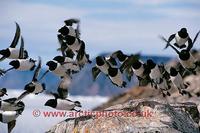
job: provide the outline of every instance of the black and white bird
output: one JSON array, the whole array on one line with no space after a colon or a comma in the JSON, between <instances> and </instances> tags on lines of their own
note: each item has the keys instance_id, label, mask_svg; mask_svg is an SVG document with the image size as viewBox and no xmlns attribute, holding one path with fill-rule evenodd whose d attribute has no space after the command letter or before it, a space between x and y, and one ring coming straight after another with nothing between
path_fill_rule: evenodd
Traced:
<instances>
[{"instance_id":1,"label":"black and white bird","mask_svg":"<svg viewBox=\"0 0 200 133\"><path fill-rule=\"evenodd\" d=\"M7 124L8 129L8 133L12 133L11 132L15 126L16 124L16 119L21 115L24 110L24 108L20 108L19 110L11 111L3 111L1 112L0 110L0 122Z\"/></svg>"},{"instance_id":2,"label":"black and white bird","mask_svg":"<svg viewBox=\"0 0 200 133\"><path fill-rule=\"evenodd\" d=\"M171 67L170 70L170 79L173 84L175 88L177 88L180 94L182 95L187 94L190 98L192 95L188 92L186 90L189 84L184 83L183 79L179 72L173 67Z\"/></svg>"},{"instance_id":3,"label":"black and white bird","mask_svg":"<svg viewBox=\"0 0 200 133\"><path fill-rule=\"evenodd\" d=\"M57 93L51 92L49 93L53 95L54 95L55 98L66 99L68 97L69 87L71 85L71 81L69 80L67 79L69 78L63 77L60 82L57 89Z\"/></svg>"},{"instance_id":4,"label":"black and white bird","mask_svg":"<svg viewBox=\"0 0 200 133\"><path fill-rule=\"evenodd\" d=\"M40 72L41 66L41 59L39 56L39 59L37 67L35 70L32 81L30 83L26 84L24 88L25 92L22 93L18 98L18 99L22 99L23 98L27 95L31 93L31 94L35 94L36 95L43 92L45 89L45 84L43 83L38 82L41 80L38 80L38 76Z\"/></svg>"},{"instance_id":5,"label":"black and white bird","mask_svg":"<svg viewBox=\"0 0 200 133\"><path fill-rule=\"evenodd\" d=\"M30 71L34 70L35 66L36 66L35 63L36 61L30 58L31 59L25 59L24 50L24 41L22 36L21 39L21 44L20 48L19 59L11 60L13 61L9 62L9 65L13 66L4 72L7 72L11 70L14 69L21 71L23 71L32 70Z\"/></svg>"},{"instance_id":6,"label":"black and white bird","mask_svg":"<svg viewBox=\"0 0 200 133\"><path fill-rule=\"evenodd\" d=\"M53 60L49 61L45 64L48 66L48 70L43 74L42 79L49 71L53 73L59 77L64 78L62 77L66 77L70 80L71 80L71 76L69 71L63 66L59 63L56 61Z\"/></svg>"},{"instance_id":7,"label":"black and white bird","mask_svg":"<svg viewBox=\"0 0 200 133\"><path fill-rule=\"evenodd\" d=\"M96 59L96 64L92 69L93 80L96 80L97 77L100 73L101 72L105 74L106 75L108 75L108 70L110 66L106 60L105 57L101 56L97 56Z\"/></svg>"},{"instance_id":8,"label":"black and white bird","mask_svg":"<svg viewBox=\"0 0 200 133\"><path fill-rule=\"evenodd\" d=\"M181 49L186 48L188 50L190 50L193 46L193 45L195 42L200 32L200 31L197 33L193 41L192 40L189 35L186 28L181 28L181 30L174 34L170 35L170 36L167 41L167 44L165 48L166 48L168 47L170 42L174 39L175 39L174 47L175 45L176 47ZM188 42L188 46L186 46L186 42Z\"/></svg>"},{"instance_id":9,"label":"black and white bird","mask_svg":"<svg viewBox=\"0 0 200 133\"><path fill-rule=\"evenodd\" d=\"M66 35L68 36L64 36L63 38L63 42L65 42L65 45L74 52L78 52L80 48L82 43L80 39L72 36Z\"/></svg>"},{"instance_id":10,"label":"black and white bird","mask_svg":"<svg viewBox=\"0 0 200 133\"><path fill-rule=\"evenodd\" d=\"M125 54L120 50L116 51L115 52L111 54L111 57L119 60L119 61L122 65L126 59L127 60L129 56Z\"/></svg>"},{"instance_id":11,"label":"black and white bird","mask_svg":"<svg viewBox=\"0 0 200 133\"><path fill-rule=\"evenodd\" d=\"M65 69L73 72L74 73L79 72L80 71L80 67L77 62L72 59L72 58L61 56L57 56L52 59L54 60L61 64Z\"/></svg>"},{"instance_id":12,"label":"black and white bird","mask_svg":"<svg viewBox=\"0 0 200 133\"><path fill-rule=\"evenodd\" d=\"M7 89L6 88L2 88L1 90L0 88L0 97L3 97L5 95L9 95L7 93Z\"/></svg>"},{"instance_id":13,"label":"black and white bird","mask_svg":"<svg viewBox=\"0 0 200 133\"><path fill-rule=\"evenodd\" d=\"M136 76L139 82L139 86L146 86L151 81L149 76L150 70L146 65L147 64L145 64L140 60L135 60L132 64L132 68L133 72Z\"/></svg>"},{"instance_id":14,"label":"black and white bird","mask_svg":"<svg viewBox=\"0 0 200 133\"><path fill-rule=\"evenodd\" d=\"M1 100L0 103L0 110L5 111L14 111L25 107L25 106L24 102L20 101L23 99L13 98L8 98L10 99Z\"/></svg>"},{"instance_id":15,"label":"black and white bird","mask_svg":"<svg viewBox=\"0 0 200 133\"><path fill-rule=\"evenodd\" d=\"M89 54L88 55L85 51L85 45L84 41L81 41L81 46L77 54L76 59L77 64L82 68L85 67L83 66L87 64L87 63L91 64L93 62L91 61L90 61L89 57L90 59Z\"/></svg>"},{"instance_id":16,"label":"black and white bird","mask_svg":"<svg viewBox=\"0 0 200 133\"><path fill-rule=\"evenodd\" d=\"M16 31L15 36L10 46L8 46L10 47L2 50L0 50L0 55L2 55L2 57L0 58L0 62L1 61L7 58L12 59L18 59L19 57L20 49L16 48L16 46L18 43L20 36L20 28L18 24L16 22ZM25 49L24 51L24 55L25 55L24 57L25 59L28 58L28 53Z\"/></svg>"},{"instance_id":17,"label":"black and white bird","mask_svg":"<svg viewBox=\"0 0 200 133\"><path fill-rule=\"evenodd\" d=\"M184 49L180 51L177 50L174 46L169 43L168 44L178 55L179 61L183 68L184 68L188 71L189 71L194 74L196 74L196 72L198 69L200 65L199 61L194 58L189 50L185 49ZM165 41L168 41L163 37L161 38Z\"/></svg>"},{"instance_id":18,"label":"black and white bird","mask_svg":"<svg viewBox=\"0 0 200 133\"><path fill-rule=\"evenodd\" d=\"M160 65L162 66L160 66L153 62L153 60L149 59L147 61L147 65L150 69L150 71L149 75L152 81L153 87L155 88L159 88L161 91L163 95L164 98L166 95L170 96L170 93L168 92L171 87L168 82L168 78L170 77L166 77L169 76L165 73L167 73L164 67L165 66ZM166 74L167 76L165 76Z\"/></svg>"},{"instance_id":19,"label":"black and white bird","mask_svg":"<svg viewBox=\"0 0 200 133\"><path fill-rule=\"evenodd\" d=\"M61 27L58 31L60 33L64 36L68 36L67 35L79 38L80 34L79 27L79 22L81 22L77 19L70 19L63 21L65 22L65 26ZM75 28L74 29L73 24L77 24L77 27Z\"/></svg>"},{"instance_id":20,"label":"black and white bird","mask_svg":"<svg viewBox=\"0 0 200 133\"><path fill-rule=\"evenodd\" d=\"M80 110L76 110L75 107L82 107L80 102L78 101L72 101L68 99L62 99L58 98L56 99L49 99L45 104L45 106L48 106L58 110L74 111L78 111Z\"/></svg>"},{"instance_id":21,"label":"black and white bird","mask_svg":"<svg viewBox=\"0 0 200 133\"><path fill-rule=\"evenodd\" d=\"M110 80L111 80L113 84L119 87L126 87L126 83L127 84L123 79L123 76L119 68L115 68L110 66L108 69L108 76Z\"/></svg>"}]
</instances>

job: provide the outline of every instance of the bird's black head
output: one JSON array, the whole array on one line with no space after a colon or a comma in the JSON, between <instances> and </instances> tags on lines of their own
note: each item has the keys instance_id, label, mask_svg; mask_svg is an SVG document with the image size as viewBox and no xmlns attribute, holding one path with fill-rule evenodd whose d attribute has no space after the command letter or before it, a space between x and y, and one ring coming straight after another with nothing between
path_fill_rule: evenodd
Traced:
<instances>
[{"instance_id":1,"label":"bird's black head","mask_svg":"<svg viewBox=\"0 0 200 133\"><path fill-rule=\"evenodd\" d=\"M154 63L152 59L148 59L147 62L147 66L151 69L155 68L156 64Z\"/></svg>"},{"instance_id":2,"label":"bird's black head","mask_svg":"<svg viewBox=\"0 0 200 133\"><path fill-rule=\"evenodd\" d=\"M179 58L182 60L188 60L190 57L190 52L187 50L182 50L179 55Z\"/></svg>"},{"instance_id":3,"label":"bird's black head","mask_svg":"<svg viewBox=\"0 0 200 133\"><path fill-rule=\"evenodd\" d=\"M58 62L61 63L63 63L65 61L65 57L61 56L57 56L52 59Z\"/></svg>"},{"instance_id":4,"label":"bird's black head","mask_svg":"<svg viewBox=\"0 0 200 133\"><path fill-rule=\"evenodd\" d=\"M98 56L96 58L96 64L99 66L103 66L105 63L104 59L102 58L104 57Z\"/></svg>"},{"instance_id":5,"label":"bird's black head","mask_svg":"<svg viewBox=\"0 0 200 133\"><path fill-rule=\"evenodd\" d=\"M6 49L0 50L0 54L5 57L9 57L11 53L9 49L8 48Z\"/></svg>"},{"instance_id":6,"label":"bird's black head","mask_svg":"<svg viewBox=\"0 0 200 133\"><path fill-rule=\"evenodd\" d=\"M4 94L7 95L7 89L6 88L2 88L0 91Z\"/></svg>"},{"instance_id":7,"label":"bird's black head","mask_svg":"<svg viewBox=\"0 0 200 133\"><path fill-rule=\"evenodd\" d=\"M58 32L65 36L69 34L69 31L68 27L64 26L58 30Z\"/></svg>"},{"instance_id":8,"label":"bird's black head","mask_svg":"<svg viewBox=\"0 0 200 133\"><path fill-rule=\"evenodd\" d=\"M118 68L114 68L110 67L109 66L108 73L111 77L115 77L118 73Z\"/></svg>"},{"instance_id":9,"label":"bird's black head","mask_svg":"<svg viewBox=\"0 0 200 133\"><path fill-rule=\"evenodd\" d=\"M182 28L178 33L178 35L182 38L186 38L188 36L187 29L186 28Z\"/></svg>"},{"instance_id":10,"label":"bird's black head","mask_svg":"<svg viewBox=\"0 0 200 133\"><path fill-rule=\"evenodd\" d=\"M67 44L67 45L71 45L75 42L76 38L72 36L68 35L66 37L65 35L65 40Z\"/></svg>"},{"instance_id":11,"label":"bird's black head","mask_svg":"<svg viewBox=\"0 0 200 133\"><path fill-rule=\"evenodd\" d=\"M52 99L48 100L45 104L45 106L50 106L48 107L56 108L57 104L57 100L55 99Z\"/></svg>"},{"instance_id":12,"label":"bird's black head","mask_svg":"<svg viewBox=\"0 0 200 133\"><path fill-rule=\"evenodd\" d=\"M179 73L178 72L174 67L171 67L170 70L170 74L171 76L175 76Z\"/></svg>"},{"instance_id":13,"label":"bird's black head","mask_svg":"<svg viewBox=\"0 0 200 133\"><path fill-rule=\"evenodd\" d=\"M122 54L124 53L120 50L121 51L118 51L117 57L121 63L122 62L125 61L125 60L127 56L128 55Z\"/></svg>"},{"instance_id":14,"label":"bird's black head","mask_svg":"<svg viewBox=\"0 0 200 133\"><path fill-rule=\"evenodd\" d=\"M18 60L14 60L10 62L10 63L8 64L12 66L16 69L20 67L20 62Z\"/></svg>"},{"instance_id":15,"label":"bird's black head","mask_svg":"<svg viewBox=\"0 0 200 133\"><path fill-rule=\"evenodd\" d=\"M79 101L75 101L74 104L78 107L82 107L80 102Z\"/></svg>"},{"instance_id":16,"label":"bird's black head","mask_svg":"<svg viewBox=\"0 0 200 133\"><path fill-rule=\"evenodd\" d=\"M142 63L138 60L136 60L136 61L132 63L132 67L135 69L139 69L142 65Z\"/></svg>"},{"instance_id":17,"label":"bird's black head","mask_svg":"<svg viewBox=\"0 0 200 133\"><path fill-rule=\"evenodd\" d=\"M52 61L48 61L46 64L48 67L49 65L49 70L52 71L54 71L56 69L58 64L56 62Z\"/></svg>"}]
</instances>

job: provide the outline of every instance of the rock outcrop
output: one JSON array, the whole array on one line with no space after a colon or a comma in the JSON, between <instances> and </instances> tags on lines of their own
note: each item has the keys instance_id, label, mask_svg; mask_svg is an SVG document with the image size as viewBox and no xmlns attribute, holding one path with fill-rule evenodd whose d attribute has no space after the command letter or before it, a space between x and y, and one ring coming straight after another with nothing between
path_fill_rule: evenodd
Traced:
<instances>
[{"instance_id":1,"label":"rock outcrop","mask_svg":"<svg viewBox=\"0 0 200 133\"><path fill-rule=\"evenodd\" d=\"M50 129L47 133L106 133L127 133L125 132L132 133L190 133L199 133L198 123L199 119L199 114L196 103L183 103L169 104L163 100L155 99L139 99L137 100L131 100L128 102L122 104L118 104L105 109L103 112L107 114L107 116L104 115L100 116L93 115L83 116L75 118L70 118L58 124ZM114 117L113 112L118 112ZM110 112L113 115L108 115Z\"/></svg>"}]
</instances>

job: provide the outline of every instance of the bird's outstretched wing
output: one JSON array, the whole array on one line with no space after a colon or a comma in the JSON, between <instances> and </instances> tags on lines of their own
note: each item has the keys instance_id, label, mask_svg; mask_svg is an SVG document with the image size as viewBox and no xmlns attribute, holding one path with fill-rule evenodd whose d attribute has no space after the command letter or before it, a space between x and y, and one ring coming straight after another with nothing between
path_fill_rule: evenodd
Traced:
<instances>
[{"instance_id":1,"label":"bird's outstretched wing","mask_svg":"<svg viewBox=\"0 0 200 133\"><path fill-rule=\"evenodd\" d=\"M17 98L11 98L3 100L5 102L12 104L16 102Z\"/></svg>"},{"instance_id":2,"label":"bird's outstretched wing","mask_svg":"<svg viewBox=\"0 0 200 133\"><path fill-rule=\"evenodd\" d=\"M16 120L14 120L8 123L8 133L12 133L11 132L15 126L16 124Z\"/></svg>"},{"instance_id":3,"label":"bird's outstretched wing","mask_svg":"<svg viewBox=\"0 0 200 133\"><path fill-rule=\"evenodd\" d=\"M14 22L16 23L16 30L14 38L10 46L11 48L15 48L19 40L20 36L20 28L18 24L19 23Z\"/></svg>"},{"instance_id":4,"label":"bird's outstretched wing","mask_svg":"<svg viewBox=\"0 0 200 133\"><path fill-rule=\"evenodd\" d=\"M75 23L79 23L80 21L81 20L74 18L70 18L72 19L68 19L64 21L67 26L71 26Z\"/></svg>"},{"instance_id":5,"label":"bird's outstretched wing","mask_svg":"<svg viewBox=\"0 0 200 133\"><path fill-rule=\"evenodd\" d=\"M19 55L19 59L24 59L24 41L22 36L21 39L21 43Z\"/></svg>"},{"instance_id":6,"label":"bird's outstretched wing","mask_svg":"<svg viewBox=\"0 0 200 133\"><path fill-rule=\"evenodd\" d=\"M97 77L101 71L96 67L94 67L93 66L92 71L93 80L96 80Z\"/></svg>"},{"instance_id":7,"label":"bird's outstretched wing","mask_svg":"<svg viewBox=\"0 0 200 133\"><path fill-rule=\"evenodd\" d=\"M41 67L41 57L39 57L38 64L38 65L34 73L34 75L32 81L38 81L37 77L38 77Z\"/></svg>"}]
</instances>

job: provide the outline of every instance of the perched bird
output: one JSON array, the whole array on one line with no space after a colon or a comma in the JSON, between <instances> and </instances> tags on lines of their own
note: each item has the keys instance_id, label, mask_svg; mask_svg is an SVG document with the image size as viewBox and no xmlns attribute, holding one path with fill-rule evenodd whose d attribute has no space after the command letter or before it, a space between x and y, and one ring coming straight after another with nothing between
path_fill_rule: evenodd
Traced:
<instances>
[{"instance_id":1,"label":"perched bird","mask_svg":"<svg viewBox=\"0 0 200 133\"><path fill-rule=\"evenodd\" d=\"M16 22L16 28L17 26L15 36L10 46L9 47L9 48L1 50L0 51L0 55L2 55L2 57L0 58L0 62L1 61L7 58L12 59L18 59L19 57L20 49L17 49L16 46L19 40L20 36L20 28L18 24ZM28 53L25 49L24 51L24 55L25 55L24 57L25 59L28 58Z\"/></svg>"},{"instance_id":2,"label":"perched bird","mask_svg":"<svg viewBox=\"0 0 200 133\"><path fill-rule=\"evenodd\" d=\"M171 67L170 70L170 79L173 84L175 88L177 88L179 92L181 95L188 94L189 97L193 96L188 92L186 90L188 86L188 84L185 84L182 77L178 71L173 67Z\"/></svg>"},{"instance_id":3,"label":"perched bird","mask_svg":"<svg viewBox=\"0 0 200 133\"><path fill-rule=\"evenodd\" d=\"M13 69L19 70L22 71L32 70L30 71L34 70L34 69L36 65L35 64L36 61L30 58L31 59L25 59L24 50L24 41L22 36L21 39L21 43L19 55L19 59L13 60L9 63L9 65L13 66L4 72L7 72Z\"/></svg>"},{"instance_id":4,"label":"perched bird","mask_svg":"<svg viewBox=\"0 0 200 133\"><path fill-rule=\"evenodd\" d=\"M171 87L167 81L169 80L166 80L170 77L167 77L168 75L165 69L164 70L164 66L160 66L154 63L153 60L149 59L147 61L147 65L150 69L150 71L149 75L152 81L154 89L155 88L159 88L161 91L163 95L164 98L167 95L170 96L170 93L168 91ZM166 94L165 93L166 91Z\"/></svg>"},{"instance_id":5,"label":"perched bird","mask_svg":"<svg viewBox=\"0 0 200 133\"><path fill-rule=\"evenodd\" d=\"M6 111L0 112L0 122L5 123L8 125L8 133L12 133L11 132L15 126L16 124L16 120L19 115L21 115L24 110L24 108L20 108L20 109L13 111Z\"/></svg>"},{"instance_id":6,"label":"perched bird","mask_svg":"<svg viewBox=\"0 0 200 133\"><path fill-rule=\"evenodd\" d=\"M10 98L8 99L7 99L0 101L0 110L5 111L14 111L25 107L25 104L20 100L22 99L14 98Z\"/></svg>"},{"instance_id":7,"label":"perched bird","mask_svg":"<svg viewBox=\"0 0 200 133\"><path fill-rule=\"evenodd\" d=\"M200 62L193 57L189 50L185 49L184 49L179 52L174 46L169 43L168 44L178 55L178 56L180 63L183 67L184 68L188 71L193 72L191 73L196 74L196 70L197 72L199 65L200 67ZM165 41L167 40L163 37L161 38Z\"/></svg>"},{"instance_id":8,"label":"perched bird","mask_svg":"<svg viewBox=\"0 0 200 133\"><path fill-rule=\"evenodd\" d=\"M72 101L68 99L62 99L59 98L55 99L49 99L45 104L45 106L48 106L54 108L58 110L75 111L79 111L80 110L76 110L75 107L82 107L80 102L78 101Z\"/></svg>"},{"instance_id":9,"label":"perched bird","mask_svg":"<svg viewBox=\"0 0 200 133\"><path fill-rule=\"evenodd\" d=\"M166 48L168 47L170 42L174 39L175 39L174 47L175 46L178 48L183 49L181 48L185 48L188 50L190 50L193 46L193 45L195 42L200 32L200 31L197 33L193 41L192 40L189 36L189 35L186 28L181 28L181 30L174 34L170 35L170 36L167 41L167 44L165 48ZM188 42L188 43L187 49L186 47L186 42Z\"/></svg>"},{"instance_id":10,"label":"perched bird","mask_svg":"<svg viewBox=\"0 0 200 133\"><path fill-rule=\"evenodd\" d=\"M121 69L110 67L108 69L108 76L114 85L118 86L119 87L126 87L126 83L127 84L124 80L123 82L123 76L120 70Z\"/></svg>"},{"instance_id":11,"label":"perched bird","mask_svg":"<svg viewBox=\"0 0 200 133\"><path fill-rule=\"evenodd\" d=\"M2 88L1 90L0 88L0 97L3 97L5 95L9 95L7 93L7 89L6 88Z\"/></svg>"},{"instance_id":12,"label":"perched bird","mask_svg":"<svg viewBox=\"0 0 200 133\"><path fill-rule=\"evenodd\" d=\"M31 93L33 94L37 94L36 95L43 92L45 89L45 85L44 83L40 83L38 79L37 80L41 67L41 59L39 56L39 61L36 69L34 73L32 81L30 83L26 84L24 88L25 92L24 92L17 98L20 99L21 99L27 95Z\"/></svg>"}]
</instances>

